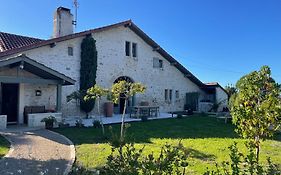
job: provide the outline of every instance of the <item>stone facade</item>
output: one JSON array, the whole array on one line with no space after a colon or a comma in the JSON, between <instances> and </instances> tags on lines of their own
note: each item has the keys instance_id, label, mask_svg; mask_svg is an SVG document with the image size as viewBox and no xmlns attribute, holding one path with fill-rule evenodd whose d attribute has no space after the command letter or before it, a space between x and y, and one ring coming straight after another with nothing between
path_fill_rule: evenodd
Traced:
<instances>
[{"instance_id":1,"label":"stone facade","mask_svg":"<svg viewBox=\"0 0 281 175\"><path fill-rule=\"evenodd\" d=\"M51 116L56 118L56 122L54 124L55 129L57 126L58 128L58 123L61 122L62 122L62 114L60 113L39 113L35 114L29 114L28 117L28 127L36 127L43 128L45 127L45 123L40 121L42 121L42 119L43 119Z\"/></svg>"},{"instance_id":2,"label":"stone facade","mask_svg":"<svg viewBox=\"0 0 281 175\"><path fill-rule=\"evenodd\" d=\"M216 98L218 103L222 102L221 103L221 104L218 109L218 111L223 111L223 108L228 107L228 94L220 87L216 87Z\"/></svg>"},{"instance_id":3,"label":"stone facade","mask_svg":"<svg viewBox=\"0 0 281 175\"><path fill-rule=\"evenodd\" d=\"M142 101L147 101L152 105L156 105L160 106L160 111L165 112L173 110L183 110L185 101L185 94L188 92L198 92L203 96L204 92L195 84L186 77L173 65L172 65L156 51L129 28L122 26L94 33L93 37L96 41L98 56L97 78L96 79L97 84L103 87L108 88L112 85L117 78L124 76L130 77L135 82L142 82L147 88L146 93L136 96L135 105ZM62 89L62 110L63 116L69 116L86 115L80 112L79 107L75 101L67 103L66 96L79 89L80 65L80 48L83 37L76 38L56 43L55 47L45 46L29 50L24 52L28 57L35 60L76 80L76 84L71 86L64 86ZM45 104L54 105L56 101L55 96L55 87L49 86L44 87L42 86L24 85L24 104ZM125 56L125 42L137 43L137 57ZM32 93L37 88L42 89L42 94L47 95L39 99L33 99ZM153 68L153 58L157 58L163 60L163 68ZM172 100L165 100L165 89L172 90ZM73 56L68 56L68 47L73 47ZM92 111L95 113L96 109Z\"/></svg>"},{"instance_id":4,"label":"stone facade","mask_svg":"<svg viewBox=\"0 0 281 175\"><path fill-rule=\"evenodd\" d=\"M6 129L7 125L7 115L0 115L0 130Z\"/></svg>"}]
</instances>

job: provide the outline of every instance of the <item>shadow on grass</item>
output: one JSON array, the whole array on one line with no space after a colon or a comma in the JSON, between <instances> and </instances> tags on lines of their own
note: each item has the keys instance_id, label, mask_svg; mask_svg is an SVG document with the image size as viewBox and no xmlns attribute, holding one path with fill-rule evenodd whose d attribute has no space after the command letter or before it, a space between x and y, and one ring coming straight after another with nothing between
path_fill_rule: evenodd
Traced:
<instances>
[{"instance_id":1,"label":"shadow on grass","mask_svg":"<svg viewBox=\"0 0 281 175\"><path fill-rule=\"evenodd\" d=\"M212 138L238 138L238 135L234 131L234 126L230 123L225 124L224 122L219 121L215 118L211 117L204 117L198 115L187 117L180 119L176 118L168 119L156 120L143 122L139 122L129 123L130 127L127 129L126 134L128 138L127 142L144 143L151 143L151 139L179 139ZM105 126L106 133L105 137L103 136L100 128L66 128L54 129L54 131L58 132L64 135L74 142L77 145L82 144L103 143L107 143L109 138L111 137L111 133L108 127L112 127L112 132L119 135L120 129L120 124L115 124L117 125Z\"/></svg>"},{"instance_id":2,"label":"shadow on grass","mask_svg":"<svg viewBox=\"0 0 281 175\"><path fill-rule=\"evenodd\" d=\"M216 156L212 154L206 154L202 152L195 149L189 148L186 149L186 150L189 157L202 160L203 161L214 161L216 158Z\"/></svg>"}]
</instances>

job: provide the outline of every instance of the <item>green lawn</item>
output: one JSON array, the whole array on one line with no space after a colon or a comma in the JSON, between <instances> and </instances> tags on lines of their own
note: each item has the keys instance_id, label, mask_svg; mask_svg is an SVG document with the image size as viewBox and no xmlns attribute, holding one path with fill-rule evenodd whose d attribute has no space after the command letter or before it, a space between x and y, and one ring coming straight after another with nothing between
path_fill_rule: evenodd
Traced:
<instances>
[{"instance_id":1,"label":"green lawn","mask_svg":"<svg viewBox=\"0 0 281 175\"><path fill-rule=\"evenodd\" d=\"M143 122L131 123L131 127L127 131L127 135L129 135L129 140L136 142L136 146L140 148L145 144L145 153L155 152L155 154L159 153L160 149L166 142L177 145L180 140L190 151L190 156L188 169L191 174L201 174L206 171L206 167L213 169L215 162L220 162L224 160L228 160L228 156L229 152L228 148L234 141L238 142L239 147L245 152L244 140L239 138L237 134L234 131L234 126L231 124L226 124L222 121L218 121L214 118L201 116L194 116L180 119L175 118ZM101 129L87 128L65 128L63 129L54 130L64 135L73 141L76 146L76 151L77 161L88 167L93 167L97 168L102 166L105 162L111 150L106 140L102 139L101 134ZM270 156L275 163L280 163L281 168L281 136L280 134L274 137L275 140L268 140L262 143L261 156L261 160L265 161L267 156ZM119 132L120 125L113 125L114 132ZM108 129L107 132L109 134Z\"/></svg>"},{"instance_id":2,"label":"green lawn","mask_svg":"<svg viewBox=\"0 0 281 175\"><path fill-rule=\"evenodd\" d=\"M9 143L4 137L0 136L0 158L1 158L7 154L8 153L10 144Z\"/></svg>"}]
</instances>

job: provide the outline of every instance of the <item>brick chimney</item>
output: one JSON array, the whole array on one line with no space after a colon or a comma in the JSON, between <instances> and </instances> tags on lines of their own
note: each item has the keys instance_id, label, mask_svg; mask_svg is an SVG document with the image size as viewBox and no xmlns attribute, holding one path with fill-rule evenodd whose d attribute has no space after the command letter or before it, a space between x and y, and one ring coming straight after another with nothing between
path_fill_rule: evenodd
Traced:
<instances>
[{"instance_id":1,"label":"brick chimney","mask_svg":"<svg viewBox=\"0 0 281 175\"><path fill-rule=\"evenodd\" d=\"M53 34L53 38L59 37L71 34L73 33L73 16L70 11L70 9L64 7L60 7L58 8L57 8L54 14L54 19L53 24L54 22Z\"/></svg>"}]
</instances>

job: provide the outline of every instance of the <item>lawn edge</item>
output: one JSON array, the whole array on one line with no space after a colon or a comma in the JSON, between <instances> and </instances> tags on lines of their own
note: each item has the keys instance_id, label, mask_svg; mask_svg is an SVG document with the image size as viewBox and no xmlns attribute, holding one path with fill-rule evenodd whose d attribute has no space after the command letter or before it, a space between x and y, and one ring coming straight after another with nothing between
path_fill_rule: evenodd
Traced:
<instances>
[{"instance_id":1,"label":"lawn edge","mask_svg":"<svg viewBox=\"0 0 281 175\"><path fill-rule=\"evenodd\" d=\"M7 133L3 132L0 132L0 135L6 139L10 144L8 153L4 156L2 156L4 157L0 159L1 162L4 158L9 158L12 153L13 153L14 149L14 145L11 139L6 136Z\"/></svg>"},{"instance_id":2,"label":"lawn edge","mask_svg":"<svg viewBox=\"0 0 281 175\"><path fill-rule=\"evenodd\" d=\"M66 168L63 174L66 175L68 175L71 171L71 169L75 161L76 156L76 152L75 147L73 143L70 139L63 135L54 131L50 130L47 130L50 132L54 134L58 135L62 137L68 142L70 149L70 160L69 160Z\"/></svg>"}]
</instances>

